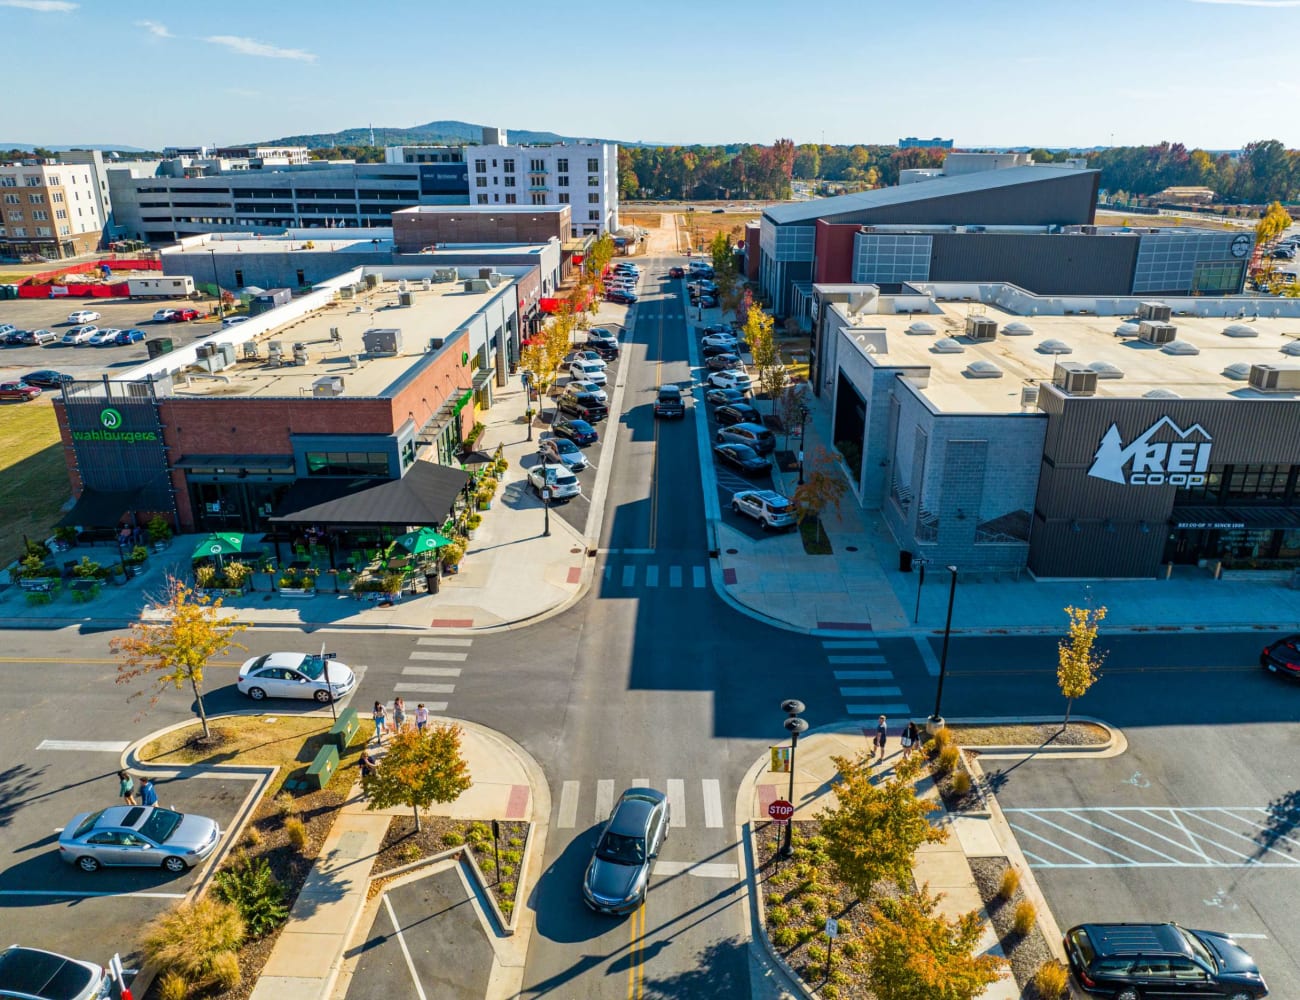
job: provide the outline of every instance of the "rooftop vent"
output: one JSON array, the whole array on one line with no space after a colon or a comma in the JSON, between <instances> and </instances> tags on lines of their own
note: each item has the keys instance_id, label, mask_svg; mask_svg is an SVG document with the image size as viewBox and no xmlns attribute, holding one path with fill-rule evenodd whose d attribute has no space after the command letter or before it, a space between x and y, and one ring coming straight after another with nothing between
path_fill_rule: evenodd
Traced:
<instances>
[{"instance_id":1,"label":"rooftop vent","mask_svg":"<svg viewBox=\"0 0 1300 1000\"><path fill-rule=\"evenodd\" d=\"M1053 384L1069 395L1076 396L1095 396L1098 374L1082 364L1073 362L1057 362L1054 367Z\"/></svg>"},{"instance_id":2,"label":"rooftop vent","mask_svg":"<svg viewBox=\"0 0 1300 1000\"><path fill-rule=\"evenodd\" d=\"M1029 408L1037 405L1039 393L1039 387L1036 385L1027 385L1021 387L1021 398L1020 400L1022 408Z\"/></svg>"},{"instance_id":3,"label":"rooftop vent","mask_svg":"<svg viewBox=\"0 0 1300 1000\"><path fill-rule=\"evenodd\" d=\"M1300 391L1300 368L1258 364L1250 366L1249 381L1252 388L1267 392L1291 392Z\"/></svg>"},{"instance_id":4,"label":"rooftop vent","mask_svg":"<svg viewBox=\"0 0 1300 1000\"><path fill-rule=\"evenodd\" d=\"M1002 333L1007 336L1030 336L1034 334L1033 328L1024 322L1014 321L1003 326Z\"/></svg>"},{"instance_id":5,"label":"rooftop vent","mask_svg":"<svg viewBox=\"0 0 1300 1000\"><path fill-rule=\"evenodd\" d=\"M1300 355L1300 340L1291 340L1280 349L1282 353L1293 356Z\"/></svg>"},{"instance_id":6,"label":"rooftop vent","mask_svg":"<svg viewBox=\"0 0 1300 1000\"><path fill-rule=\"evenodd\" d=\"M1090 363L1087 367L1096 374L1097 379L1121 379L1125 376L1123 370L1111 363L1103 361Z\"/></svg>"},{"instance_id":7,"label":"rooftop vent","mask_svg":"<svg viewBox=\"0 0 1300 1000\"><path fill-rule=\"evenodd\" d=\"M1055 355L1072 354L1072 347L1058 339L1049 339L1041 342L1037 349L1040 353Z\"/></svg>"},{"instance_id":8,"label":"rooftop vent","mask_svg":"<svg viewBox=\"0 0 1300 1000\"><path fill-rule=\"evenodd\" d=\"M1243 324L1232 324L1221 330L1224 336L1236 338L1253 338L1258 336L1258 328Z\"/></svg>"},{"instance_id":9,"label":"rooftop vent","mask_svg":"<svg viewBox=\"0 0 1300 1000\"><path fill-rule=\"evenodd\" d=\"M1200 349L1189 342L1173 340L1165 344L1161 348L1161 352L1171 355L1190 356L1200 354Z\"/></svg>"},{"instance_id":10,"label":"rooftop vent","mask_svg":"<svg viewBox=\"0 0 1300 1000\"><path fill-rule=\"evenodd\" d=\"M964 370L964 374L970 378L1000 378L1004 372L993 362L982 360L971 362Z\"/></svg>"},{"instance_id":11,"label":"rooftop vent","mask_svg":"<svg viewBox=\"0 0 1300 1000\"><path fill-rule=\"evenodd\" d=\"M1139 335L1139 324L1132 322L1122 322L1114 331L1116 336L1121 337L1135 337Z\"/></svg>"},{"instance_id":12,"label":"rooftop vent","mask_svg":"<svg viewBox=\"0 0 1300 1000\"><path fill-rule=\"evenodd\" d=\"M396 328L367 329L363 334L363 344L366 353L372 356L395 356L401 352L401 330Z\"/></svg>"},{"instance_id":13,"label":"rooftop vent","mask_svg":"<svg viewBox=\"0 0 1300 1000\"><path fill-rule=\"evenodd\" d=\"M312 382L312 397L336 397L344 394L344 380L342 376L331 375L318 378Z\"/></svg>"},{"instance_id":14,"label":"rooftop vent","mask_svg":"<svg viewBox=\"0 0 1300 1000\"><path fill-rule=\"evenodd\" d=\"M1143 320L1149 320L1163 323L1167 323L1172 316L1172 308L1163 302L1140 302L1138 310L1138 319Z\"/></svg>"},{"instance_id":15,"label":"rooftop vent","mask_svg":"<svg viewBox=\"0 0 1300 1000\"><path fill-rule=\"evenodd\" d=\"M984 316L967 316L965 322L965 334L969 340L982 342L996 340L998 325L996 321Z\"/></svg>"},{"instance_id":16,"label":"rooftop vent","mask_svg":"<svg viewBox=\"0 0 1300 1000\"><path fill-rule=\"evenodd\" d=\"M912 335L932 335L937 332L935 327L930 323L923 321L915 321L908 326L905 332Z\"/></svg>"},{"instance_id":17,"label":"rooftop vent","mask_svg":"<svg viewBox=\"0 0 1300 1000\"><path fill-rule=\"evenodd\" d=\"M1148 320L1143 320L1139 325L1139 338L1144 342L1159 345L1167 344L1175 340L1178 328L1168 323Z\"/></svg>"},{"instance_id":18,"label":"rooftop vent","mask_svg":"<svg viewBox=\"0 0 1300 1000\"><path fill-rule=\"evenodd\" d=\"M931 349L933 353L949 354L962 353L965 351L965 347L953 338L941 338L934 343Z\"/></svg>"},{"instance_id":19,"label":"rooftop vent","mask_svg":"<svg viewBox=\"0 0 1300 1000\"><path fill-rule=\"evenodd\" d=\"M1250 363L1239 362L1227 366L1223 371L1223 375L1230 379L1238 381L1244 381L1248 379L1251 369Z\"/></svg>"},{"instance_id":20,"label":"rooftop vent","mask_svg":"<svg viewBox=\"0 0 1300 1000\"><path fill-rule=\"evenodd\" d=\"M1154 399L1177 399L1182 398L1171 390L1160 388L1149 390L1149 391L1143 394L1143 398Z\"/></svg>"}]
</instances>

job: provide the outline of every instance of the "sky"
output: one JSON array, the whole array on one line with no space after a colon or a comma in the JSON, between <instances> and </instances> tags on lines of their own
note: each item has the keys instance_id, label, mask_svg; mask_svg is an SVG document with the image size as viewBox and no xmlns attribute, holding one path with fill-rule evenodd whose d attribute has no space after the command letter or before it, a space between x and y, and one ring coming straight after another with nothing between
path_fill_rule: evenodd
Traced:
<instances>
[{"instance_id":1,"label":"sky","mask_svg":"<svg viewBox=\"0 0 1300 1000\"><path fill-rule=\"evenodd\" d=\"M1232 149L1265 137L1300 147L1300 118L1279 112L1300 89L1300 65L1288 58L1259 62L1262 42L1297 36L1300 0L979 0L931 0L924 4L877 0L655 0L651 3L530 2L452 3L442 0L156 2L152 0L0 0L0 37L5 38L5 88L0 103L0 147L7 142L57 145L114 143L160 150L163 145L228 144L366 126L407 127L442 119L627 141L717 144L731 142L893 143L903 136L954 138L958 147L1132 145L1171 140L1208 149Z\"/></svg>"}]
</instances>

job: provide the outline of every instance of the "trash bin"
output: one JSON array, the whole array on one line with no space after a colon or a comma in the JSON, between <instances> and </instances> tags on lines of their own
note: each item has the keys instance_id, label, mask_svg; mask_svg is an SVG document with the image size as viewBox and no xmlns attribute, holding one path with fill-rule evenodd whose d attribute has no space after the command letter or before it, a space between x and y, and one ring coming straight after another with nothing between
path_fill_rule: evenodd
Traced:
<instances>
[{"instance_id":1,"label":"trash bin","mask_svg":"<svg viewBox=\"0 0 1300 1000\"><path fill-rule=\"evenodd\" d=\"M435 594L439 592L440 586L440 577L439 572L426 572L425 577L427 592L431 594Z\"/></svg>"},{"instance_id":2,"label":"trash bin","mask_svg":"<svg viewBox=\"0 0 1300 1000\"><path fill-rule=\"evenodd\" d=\"M913 565L913 553L909 550L900 550L899 555L899 568L901 572L911 573Z\"/></svg>"}]
</instances>

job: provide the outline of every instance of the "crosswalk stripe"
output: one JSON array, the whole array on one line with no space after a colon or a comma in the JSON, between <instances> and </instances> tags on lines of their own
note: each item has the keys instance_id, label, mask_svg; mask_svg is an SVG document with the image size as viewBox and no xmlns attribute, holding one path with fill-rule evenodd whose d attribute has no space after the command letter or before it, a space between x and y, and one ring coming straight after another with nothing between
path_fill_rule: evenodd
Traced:
<instances>
[{"instance_id":1,"label":"crosswalk stripe","mask_svg":"<svg viewBox=\"0 0 1300 1000\"><path fill-rule=\"evenodd\" d=\"M455 685L447 684L409 683L397 683L393 690L400 693L408 692L413 693L447 694L454 693Z\"/></svg>"},{"instance_id":2,"label":"crosswalk stripe","mask_svg":"<svg viewBox=\"0 0 1300 1000\"><path fill-rule=\"evenodd\" d=\"M871 664L883 664L887 661L884 656L876 655L833 655L827 657L829 663L849 665L858 664L864 665Z\"/></svg>"},{"instance_id":3,"label":"crosswalk stripe","mask_svg":"<svg viewBox=\"0 0 1300 1000\"><path fill-rule=\"evenodd\" d=\"M646 567L646 578L645 583L647 587L654 588L658 586L659 572L659 567L656 565L650 565Z\"/></svg>"},{"instance_id":4,"label":"crosswalk stripe","mask_svg":"<svg viewBox=\"0 0 1300 1000\"><path fill-rule=\"evenodd\" d=\"M667 779L667 792L670 808L670 826L675 827L686 826L685 793L685 782L681 779Z\"/></svg>"},{"instance_id":5,"label":"crosswalk stripe","mask_svg":"<svg viewBox=\"0 0 1300 1000\"><path fill-rule=\"evenodd\" d=\"M845 640L841 641L829 640L825 640L821 643L823 648L829 650L879 649L879 643L874 640Z\"/></svg>"},{"instance_id":6,"label":"crosswalk stripe","mask_svg":"<svg viewBox=\"0 0 1300 1000\"><path fill-rule=\"evenodd\" d=\"M716 779L702 779L705 814L705 826L711 828L721 828L723 824L723 818L720 788L720 781Z\"/></svg>"},{"instance_id":7,"label":"crosswalk stripe","mask_svg":"<svg viewBox=\"0 0 1300 1000\"><path fill-rule=\"evenodd\" d=\"M473 641L473 638L462 638L434 636L436 637L422 637L417 639L417 645L436 646L470 647Z\"/></svg>"},{"instance_id":8,"label":"crosswalk stripe","mask_svg":"<svg viewBox=\"0 0 1300 1000\"><path fill-rule=\"evenodd\" d=\"M652 787L648 778L640 777L632 779L632 787Z\"/></svg>"},{"instance_id":9,"label":"crosswalk stripe","mask_svg":"<svg viewBox=\"0 0 1300 1000\"><path fill-rule=\"evenodd\" d=\"M669 586L672 588L680 588L682 585L682 567L678 566L671 566L669 569Z\"/></svg>"},{"instance_id":10,"label":"crosswalk stripe","mask_svg":"<svg viewBox=\"0 0 1300 1000\"><path fill-rule=\"evenodd\" d=\"M573 829L576 825L579 787L580 783L576 781L564 781L562 785L557 822L557 828L564 829Z\"/></svg>"},{"instance_id":11,"label":"crosswalk stripe","mask_svg":"<svg viewBox=\"0 0 1300 1000\"><path fill-rule=\"evenodd\" d=\"M698 566L692 567L692 584L696 589L705 587L705 572L704 567Z\"/></svg>"},{"instance_id":12,"label":"crosswalk stripe","mask_svg":"<svg viewBox=\"0 0 1300 1000\"><path fill-rule=\"evenodd\" d=\"M462 672L461 668L445 667L428 667L406 666L401 671L402 675L414 676L459 677Z\"/></svg>"},{"instance_id":13,"label":"crosswalk stripe","mask_svg":"<svg viewBox=\"0 0 1300 1000\"><path fill-rule=\"evenodd\" d=\"M448 702L442 701L443 702L428 701L424 703L430 713L434 713L445 712L448 707ZM399 692L403 686L399 685L394 688Z\"/></svg>"},{"instance_id":14,"label":"crosswalk stripe","mask_svg":"<svg viewBox=\"0 0 1300 1000\"><path fill-rule=\"evenodd\" d=\"M907 704L882 704L868 703L859 705L850 704L845 707L849 715L911 715L911 710Z\"/></svg>"},{"instance_id":15,"label":"crosswalk stripe","mask_svg":"<svg viewBox=\"0 0 1300 1000\"><path fill-rule=\"evenodd\" d=\"M609 817L613 809L614 789L614 780L603 779L597 781L597 789L595 811L595 822L602 822Z\"/></svg>"},{"instance_id":16,"label":"crosswalk stripe","mask_svg":"<svg viewBox=\"0 0 1300 1000\"><path fill-rule=\"evenodd\" d=\"M468 653L444 651L425 651L417 650L410 653L410 659L415 660L453 662L463 662L468 658Z\"/></svg>"},{"instance_id":17,"label":"crosswalk stripe","mask_svg":"<svg viewBox=\"0 0 1300 1000\"><path fill-rule=\"evenodd\" d=\"M630 587L634 584L635 578L635 571L636 567L632 565L623 566L622 581L622 586L626 587Z\"/></svg>"},{"instance_id":18,"label":"crosswalk stripe","mask_svg":"<svg viewBox=\"0 0 1300 1000\"><path fill-rule=\"evenodd\" d=\"M833 676L837 681L860 681L883 680L893 680L893 673L888 670L878 670L876 671L834 671Z\"/></svg>"},{"instance_id":19,"label":"crosswalk stripe","mask_svg":"<svg viewBox=\"0 0 1300 1000\"><path fill-rule=\"evenodd\" d=\"M740 877L737 864L717 863L698 863L677 861L657 860L654 865L653 872L654 876L667 877L682 874L698 877L736 879Z\"/></svg>"},{"instance_id":20,"label":"crosswalk stripe","mask_svg":"<svg viewBox=\"0 0 1300 1000\"><path fill-rule=\"evenodd\" d=\"M843 697L848 698L900 697L902 692L899 687L841 687L840 692Z\"/></svg>"},{"instance_id":21,"label":"crosswalk stripe","mask_svg":"<svg viewBox=\"0 0 1300 1000\"><path fill-rule=\"evenodd\" d=\"M45 739L35 748L39 750L82 751L122 753L130 743L126 741L88 741L66 740L53 740Z\"/></svg>"}]
</instances>

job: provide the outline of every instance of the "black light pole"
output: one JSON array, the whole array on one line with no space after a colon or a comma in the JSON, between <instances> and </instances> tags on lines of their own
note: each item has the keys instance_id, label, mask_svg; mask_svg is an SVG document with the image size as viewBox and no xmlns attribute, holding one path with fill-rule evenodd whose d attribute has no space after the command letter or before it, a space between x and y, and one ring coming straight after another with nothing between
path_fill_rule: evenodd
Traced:
<instances>
[{"instance_id":1,"label":"black light pole","mask_svg":"<svg viewBox=\"0 0 1300 1000\"><path fill-rule=\"evenodd\" d=\"M806 709L804 703L795 699L789 699L781 703L781 709L788 714L782 725L791 735L790 776L788 800L794 807L795 758L799 735L808 729L808 722L798 715ZM779 859L788 860L792 855L793 812L786 825L784 842L778 853Z\"/></svg>"},{"instance_id":2,"label":"black light pole","mask_svg":"<svg viewBox=\"0 0 1300 1000\"><path fill-rule=\"evenodd\" d=\"M928 721L928 727L931 732L943 727L944 722L940 713L943 688L946 675L946 663L948 652L954 601L957 582L957 567L950 564L947 568L951 575L949 599L940 662L940 673L938 682L934 712Z\"/></svg>"},{"instance_id":3,"label":"black light pole","mask_svg":"<svg viewBox=\"0 0 1300 1000\"><path fill-rule=\"evenodd\" d=\"M522 380L525 391L527 434L527 440L532 441L532 434L533 414L531 404L530 372L526 370L522 372Z\"/></svg>"},{"instance_id":4,"label":"black light pole","mask_svg":"<svg viewBox=\"0 0 1300 1000\"><path fill-rule=\"evenodd\" d=\"M214 277L214 286L217 305L218 318L222 318L224 315L221 297L218 272L215 257L215 249L209 248L213 267Z\"/></svg>"},{"instance_id":5,"label":"black light pole","mask_svg":"<svg viewBox=\"0 0 1300 1000\"><path fill-rule=\"evenodd\" d=\"M800 420L799 449L799 468L798 485L805 485L804 472L804 432L806 419L808 415L808 407L802 402L800 402L799 416Z\"/></svg>"}]
</instances>

